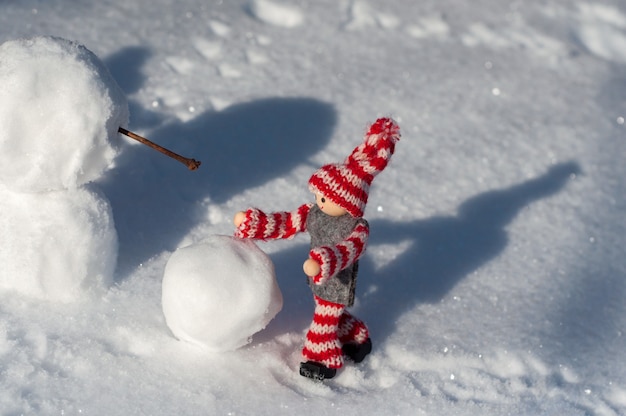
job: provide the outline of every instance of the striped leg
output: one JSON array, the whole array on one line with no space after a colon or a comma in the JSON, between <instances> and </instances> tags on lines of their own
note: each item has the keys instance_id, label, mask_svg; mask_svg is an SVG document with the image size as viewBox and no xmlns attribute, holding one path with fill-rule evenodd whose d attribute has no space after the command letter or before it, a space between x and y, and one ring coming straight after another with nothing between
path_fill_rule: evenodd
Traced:
<instances>
[{"instance_id":1,"label":"striped leg","mask_svg":"<svg viewBox=\"0 0 626 416\"><path fill-rule=\"evenodd\" d=\"M344 310L339 323L338 335L340 342L343 344L351 343L360 344L364 343L369 337L369 332L367 327L364 322L353 316L348 311Z\"/></svg>"},{"instance_id":2,"label":"striped leg","mask_svg":"<svg viewBox=\"0 0 626 416\"><path fill-rule=\"evenodd\" d=\"M346 310L344 312L340 319L338 334L340 341L343 345L342 348L343 354L355 363L359 363L364 360L367 355L372 351L372 344L367 326L362 321L348 313Z\"/></svg>"},{"instance_id":3,"label":"striped leg","mask_svg":"<svg viewBox=\"0 0 626 416\"><path fill-rule=\"evenodd\" d=\"M333 303L314 296L316 305L312 323L307 334L302 354L305 361L312 361L323 365L332 369L337 369L343 367L343 355L340 342L337 335L340 319L345 309L344 305Z\"/></svg>"}]
</instances>

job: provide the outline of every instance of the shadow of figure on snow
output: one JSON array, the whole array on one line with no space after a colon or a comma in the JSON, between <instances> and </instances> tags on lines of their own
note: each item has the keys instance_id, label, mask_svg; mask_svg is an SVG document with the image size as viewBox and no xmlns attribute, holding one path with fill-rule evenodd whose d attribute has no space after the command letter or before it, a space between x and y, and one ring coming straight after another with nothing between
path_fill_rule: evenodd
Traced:
<instances>
[{"instance_id":1,"label":"shadow of figure on snow","mask_svg":"<svg viewBox=\"0 0 626 416\"><path fill-rule=\"evenodd\" d=\"M153 54L151 50L142 46L130 46L124 48L109 56L103 62L111 74L125 94L132 94L137 92L143 87L146 77L141 70ZM128 98L128 103L130 115L131 123L134 129L142 128L161 123L162 116L150 110L144 108L137 102Z\"/></svg>"},{"instance_id":2,"label":"shadow of figure on snow","mask_svg":"<svg viewBox=\"0 0 626 416\"><path fill-rule=\"evenodd\" d=\"M299 98L268 98L234 105L221 111L208 111L187 122L176 121L167 124L165 115L143 107L137 102L129 100L131 119L129 129L154 128L147 133L148 139L181 155L201 161L202 165L197 171L191 172L178 162L129 139L120 137L124 147L116 160L116 167L97 183L111 203L119 242L117 281L122 280L144 261L165 250L173 250L193 226L207 217L201 205L204 200L223 202L245 190L286 174L325 146L332 135L336 121L336 111L332 105L318 100L303 97ZM146 80L141 70L153 53L148 49L137 45L121 49L103 61L124 93L131 94L140 90Z\"/></svg>"},{"instance_id":3,"label":"shadow of figure on snow","mask_svg":"<svg viewBox=\"0 0 626 416\"><path fill-rule=\"evenodd\" d=\"M385 338L393 331L400 316L419 303L440 301L458 282L481 266L493 259L504 250L508 242L506 227L522 209L536 201L554 194L563 188L572 174L577 174L581 170L575 161L556 165L543 175L503 190L489 191L470 198L459 207L458 215L453 217L438 217L406 223L377 220L370 222L371 235L369 243L372 249L378 244L398 243L406 240L409 246L401 255L377 270L366 254L361 263L358 292L366 294L361 295L360 312L367 321L376 337Z\"/></svg>"},{"instance_id":4,"label":"shadow of figure on snow","mask_svg":"<svg viewBox=\"0 0 626 416\"><path fill-rule=\"evenodd\" d=\"M223 202L245 190L286 174L325 146L332 134L336 120L335 109L329 104L311 98L268 98L232 106L219 112L207 112L187 122L175 122L152 131L149 139L175 152L202 161L202 167L192 172L178 162L142 145L128 145L116 160L116 167L100 185L112 204L119 241L118 281L140 263L165 250L174 250L182 237L196 224L206 218L201 202L205 200Z\"/></svg>"},{"instance_id":5,"label":"shadow of figure on snow","mask_svg":"<svg viewBox=\"0 0 626 416\"><path fill-rule=\"evenodd\" d=\"M144 83L145 78L141 71L142 68L152 54L150 50L144 47L138 46L134 46L124 48L109 56L103 61L111 74L123 91L127 94L131 94L140 90Z\"/></svg>"},{"instance_id":6,"label":"shadow of figure on snow","mask_svg":"<svg viewBox=\"0 0 626 416\"><path fill-rule=\"evenodd\" d=\"M453 217L438 217L406 223L381 220L370 221L370 231L369 250L373 250L377 244L387 244L407 241L410 245L401 255L377 270L367 253L360 261L359 281L357 285L358 315L368 323L373 337L379 340L386 338L394 331L396 323L401 315L420 303L439 301L463 278L491 260L504 250L508 242L506 227L521 210L538 200L553 195L564 187L571 175L581 172L575 161L556 165L543 175L503 190L489 191L470 198L459 207L458 215ZM310 322L313 310L312 296L302 269L302 264L307 257L309 248L307 244L299 244L275 253L271 257L275 265L277 277L284 299L283 310L266 329L255 337L256 342L262 342L285 332L302 331Z\"/></svg>"}]
</instances>

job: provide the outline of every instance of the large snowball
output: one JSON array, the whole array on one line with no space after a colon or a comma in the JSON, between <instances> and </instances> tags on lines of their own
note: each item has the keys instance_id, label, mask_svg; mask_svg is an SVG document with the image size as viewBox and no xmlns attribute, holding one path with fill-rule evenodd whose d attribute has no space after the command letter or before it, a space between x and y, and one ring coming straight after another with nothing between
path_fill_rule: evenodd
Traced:
<instances>
[{"instance_id":1,"label":"large snowball","mask_svg":"<svg viewBox=\"0 0 626 416\"><path fill-rule=\"evenodd\" d=\"M85 47L64 39L48 37L38 37L30 39L9 41L0 46L0 140L0 183L15 191L24 192L34 192L72 188L98 178L106 168L110 166L117 152L115 143L119 142L117 130L119 126L126 126L128 122L128 106L125 96L108 71L97 57Z\"/></svg>"},{"instance_id":2,"label":"large snowball","mask_svg":"<svg viewBox=\"0 0 626 416\"><path fill-rule=\"evenodd\" d=\"M0 185L0 288L12 290L35 297L55 301L75 301L88 292L108 286L112 281L117 259L118 242L110 206L106 199L83 188L53 192L25 194L12 192Z\"/></svg>"},{"instance_id":3,"label":"large snowball","mask_svg":"<svg viewBox=\"0 0 626 416\"><path fill-rule=\"evenodd\" d=\"M273 264L267 255L251 241L225 236L212 236L203 242L179 249L173 253L165 268L162 291L162 305L167 324L177 338L202 346L212 351L222 351L233 350L248 343L252 335L264 328L282 308L282 295L276 281Z\"/></svg>"}]
</instances>

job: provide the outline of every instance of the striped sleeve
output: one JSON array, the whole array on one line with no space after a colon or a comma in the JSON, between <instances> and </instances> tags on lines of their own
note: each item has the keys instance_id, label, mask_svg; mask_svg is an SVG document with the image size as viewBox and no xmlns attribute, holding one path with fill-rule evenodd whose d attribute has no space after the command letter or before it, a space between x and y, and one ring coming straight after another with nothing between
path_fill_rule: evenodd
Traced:
<instances>
[{"instance_id":1,"label":"striped sleeve","mask_svg":"<svg viewBox=\"0 0 626 416\"><path fill-rule=\"evenodd\" d=\"M337 275L339 272L357 261L363 253L365 249L369 235L369 228L367 222L363 221L358 223L350 235L340 243L333 247L328 246L316 247L310 251L309 256L320 265L320 273L312 278L316 284L323 284L329 279Z\"/></svg>"},{"instance_id":2,"label":"striped sleeve","mask_svg":"<svg viewBox=\"0 0 626 416\"><path fill-rule=\"evenodd\" d=\"M262 240L285 239L293 237L297 233L302 232L306 230L306 218L313 203L301 205L298 209L291 212L283 212L267 213L255 208L248 209L245 213L245 219L235 231L235 236L240 238L257 239Z\"/></svg>"}]
</instances>

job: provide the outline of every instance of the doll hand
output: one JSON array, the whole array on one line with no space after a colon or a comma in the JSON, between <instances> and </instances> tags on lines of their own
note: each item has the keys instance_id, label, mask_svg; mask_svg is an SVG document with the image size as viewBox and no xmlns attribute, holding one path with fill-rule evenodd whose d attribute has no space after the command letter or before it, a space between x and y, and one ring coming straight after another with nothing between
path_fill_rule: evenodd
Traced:
<instances>
[{"instance_id":1,"label":"doll hand","mask_svg":"<svg viewBox=\"0 0 626 416\"><path fill-rule=\"evenodd\" d=\"M236 227L234 235L239 238L255 238L256 236L258 221L254 221L256 217L258 220L258 215L254 215L256 211L253 209L248 209L250 210L237 212L233 218L233 222Z\"/></svg>"},{"instance_id":2,"label":"doll hand","mask_svg":"<svg viewBox=\"0 0 626 416\"><path fill-rule=\"evenodd\" d=\"M329 278L322 276L322 269L320 263L314 259L310 258L305 261L303 265L303 269L306 275L313 280L313 283L317 285L321 285L325 283Z\"/></svg>"},{"instance_id":3,"label":"doll hand","mask_svg":"<svg viewBox=\"0 0 626 416\"><path fill-rule=\"evenodd\" d=\"M244 220L245 220L246 216L245 212L241 211L239 212L237 212L234 217L233 222L236 228L240 228L239 227Z\"/></svg>"},{"instance_id":4,"label":"doll hand","mask_svg":"<svg viewBox=\"0 0 626 416\"><path fill-rule=\"evenodd\" d=\"M321 270L320 266L318 262L310 258L305 261L303 265L303 269L306 275L312 278L314 278L319 275Z\"/></svg>"}]
</instances>

